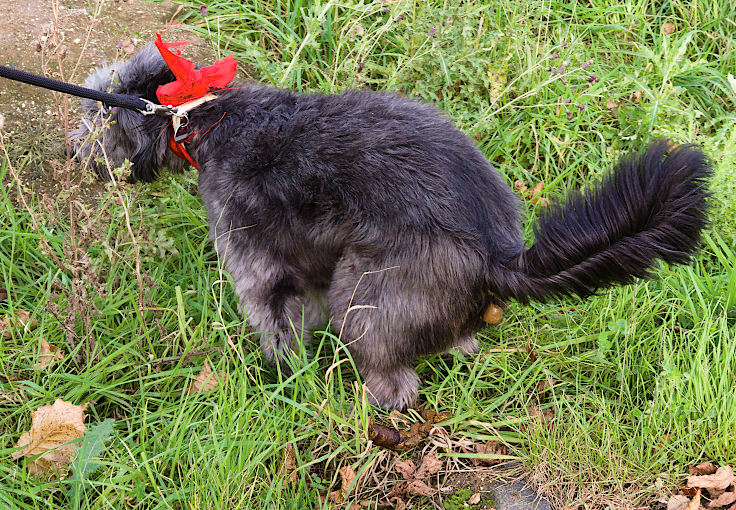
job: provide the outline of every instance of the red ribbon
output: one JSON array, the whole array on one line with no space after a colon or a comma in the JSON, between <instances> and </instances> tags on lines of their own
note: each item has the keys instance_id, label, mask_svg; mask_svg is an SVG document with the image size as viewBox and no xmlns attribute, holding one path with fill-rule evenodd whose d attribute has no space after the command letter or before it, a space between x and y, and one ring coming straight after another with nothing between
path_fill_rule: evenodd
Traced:
<instances>
[{"instance_id":1,"label":"red ribbon","mask_svg":"<svg viewBox=\"0 0 736 510\"><path fill-rule=\"evenodd\" d=\"M220 60L209 66L197 69L193 62L179 56L180 50L176 54L169 50L170 48L192 43L189 41L166 43L162 41L161 36L157 32L155 44L168 66L176 77L176 81L159 86L156 93L161 104L176 106L204 96L212 89L221 89L226 87L235 77L237 62L232 55L228 55L224 60Z\"/></svg>"},{"instance_id":2,"label":"red ribbon","mask_svg":"<svg viewBox=\"0 0 736 510\"><path fill-rule=\"evenodd\" d=\"M169 131L169 146L174 153L179 157L188 161L193 167L199 171L199 167L188 152L184 144L187 141L181 142L175 142L174 135L173 131Z\"/></svg>"}]
</instances>

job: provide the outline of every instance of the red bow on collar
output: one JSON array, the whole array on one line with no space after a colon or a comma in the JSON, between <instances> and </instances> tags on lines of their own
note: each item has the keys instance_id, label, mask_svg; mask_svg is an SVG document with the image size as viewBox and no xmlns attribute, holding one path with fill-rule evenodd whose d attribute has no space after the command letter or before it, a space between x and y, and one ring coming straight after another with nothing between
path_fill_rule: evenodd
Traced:
<instances>
[{"instance_id":1,"label":"red bow on collar","mask_svg":"<svg viewBox=\"0 0 736 510\"><path fill-rule=\"evenodd\" d=\"M156 93L160 103L175 106L202 97L212 89L218 89L225 88L235 77L237 62L232 55L228 55L224 60L217 61L212 65L196 69L194 63L179 56L180 50L175 54L168 49L170 48L192 43L189 41L166 43L162 41L161 36L157 33L155 44L165 61L177 79L173 82L159 86Z\"/></svg>"},{"instance_id":2,"label":"red bow on collar","mask_svg":"<svg viewBox=\"0 0 736 510\"><path fill-rule=\"evenodd\" d=\"M156 95L161 104L176 106L205 96L210 90L225 88L233 79L236 72L237 62L232 55L228 55L224 60L217 61L212 65L196 69L194 63L180 56L180 49L176 54L169 50L170 48L192 43L189 41L166 43L162 42L161 36L157 32L155 44L168 66L177 80L157 87ZM169 134L169 146L176 155L186 160L199 171L197 164L189 154L184 144L187 140L179 142L175 141L173 130Z\"/></svg>"}]
</instances>

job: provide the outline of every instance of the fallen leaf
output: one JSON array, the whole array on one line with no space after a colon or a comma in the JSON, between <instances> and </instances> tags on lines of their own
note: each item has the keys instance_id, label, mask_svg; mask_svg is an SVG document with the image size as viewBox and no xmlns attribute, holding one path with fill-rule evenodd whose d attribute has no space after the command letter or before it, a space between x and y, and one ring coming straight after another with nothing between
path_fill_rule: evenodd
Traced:
<instances>
[{"instance_id":1,"label":"fallen leaf","mask_svg":"<svg viewBox=\"0 0 736 510\"><path fill-rule=\"evenodd\" d=\"M550 377L548 375L546 378L541 380L537 382L536 387L537 391L540 395L544 393L554 387L558 382Z\"/></svg>"},{"instance_id":2,"label":"fallen leaf","mask_svg":"<svg viewBox=\"0 0 736 510\"><path fill-rule=\"evenodd\" d=\"M667 502L667 510L684 510L687 506L690 501L689 497L682 495L672 495Z\"/></svg>"},{"instance_id":3,"label":"fallen leaf","mask_svg":"<svg viewBox=\"0 0 736 510\"><path fill-rule=\"evenodd\" d=\"M675 26L672 22L667 22L662 25L661 29L661 33L664 35L669 35L675 32Z\"/></svg>"},{"instance_id":4,"label":"fallen leaf","mask_svg":"<svg viewBox=\"0 0 736 510\"><path fill-rule=\"evenodd\" d=\"M202 369L190 386L189 385L188 394L191 395L202 392L208 392L212 391L218 387L220 382L224 382L226 375L223 371L216 374L211 370L208 360L206 358Z\"/></svg>"},{"instance_id":5,"label":"fallen leaf","mask_svg":"<svg viewBox=\"0 0 736 510\"><path fill-rule=\"evenodd\" d=\"M547 426L551 424L554 419L554 413L553 409L549 408L541 409L536 405L532 405L529 410L529 414L533 421L542 426Z\"/></svg>"},{"instance_id":6,"label":"fallen leaf","mask_svg":"<svg viewBox=\"0 0 736 510\"><path fill-rule=\"evenodd\" d=\"M619 105L619 103L615 100L611 98L608 98L606 102L606 108L609 109L614 117L615 119L617 116L617 109Z\"/></svg>"},{"instance_id":7,"label":"fallen leaf","mask_svg":"<svg viewBox=\"0 0 736 510\"><path fill-rule=\"evenodd\" d=\"M347 496L349 491L350 486L353 482L356 477L356 474L353 469L349 464L340 468L339 473L342 480L341 491L343 495L344 500Z\"/></svg>"},{"instance_id":8,"label":"fallen leaf","mask_svg":"<svg viewBox=\"0 0 736 510\"><path fill-rule=\"evenodd\" d=\"M135 53L135 42L130 38L129 38L124 41L122 41L119 45L120 49L125 53L129 55Z\"/></svg>"},{"instance_id":9,"label":"fallen leaf","mask_svg":"<svg viewBox=\"0 0 736 510\"><path fill-rule=\"evenodd\" d=\"M390 499L390 503L392 503L393 507L394 510L405 510L407 507L407 503L401 498L397 496Z\"/></svg>"},{"instance_id":10,"label":"fallen leaf","mask_svg":"<svg viewBox=\"0 0 736 510\"><path fill-rule=\"evenodd\" d=\"M413 480L408 483L404 489L405 494L418 495L429 496L435 494L436 490L431 488L424 482L420 480Z\"/></svg>"},{"instance_id":11,"label":"fallen leaf","mask_svg":"<svg viewBox=\"0 0 736 510\"><path fill-rule=\"evenodd\" d=\"M41 338L41 347L39 357L35 367L38 371L52 365L54 361L63 359L63 354L58 347L49 344L45 338Z\"/></svg>"},{"instance_id":12,"label":"fallen leaf","mask_svg":"<svg viewBox=\"0 0 736 510\"><path fill-rule=\"evenodd\" d=\"M699 489L693 498L690 502L685 509L686 510L700 510L701 490Z\"/></svg>"},{"instance_id":13,"label":"fallen leaf","mask_svg":"<svg viewBox=\"0 0 736 510\"><path fill-rule=\"evenodd\" d=\"M635 103L639 103L643 94L643 90L637 90L631 94L631 100Z\"/></svg>"},{"instance_id":14,"label":"fallen leaf","mask_svg":"<svg viewBox=\"0 0 736 510\"><path fill-rule=\"evenodd\" d=\"M0 300L6 300L8 295L7 290L3 288L0 288ZM1 129L2 129L1 125L0 128Z\"/></svg>"},{"instance_id":15,"label":"fallen leaf","mask_svg":"<svg viewBox=\"0 0 736 510\"><path fill-rule=\"evenodd\" d=\"M724 507L730 505L736 501L736 492L725 492L719 496L711 501L708 505L709 508L713 508Z\"/></svg>"},{"instance_id":16,"label":"fallen leaf","mask_svg":"<svg viewBox=\"0 0 736 510\"><path fill-rule=\"evenodd\" d=\"M22 328L33 329L37 326L37 322L35 319L31 320L31 313L25 310L19 309L16 312L15 316L6 315L0 322L0 331L3 339L10 339L12 336L12 330Z\"/></svg>"},{"instance_id":17,"label":"fallen leaf","mask_svg":"<svg viewBox=\"0 0 736 510\"><path fill-rule=\"evenodd\" d=\"M399 411L394 409L390 412L388 417L390 421L394 428L398 429L400 425L404 426L408 426L410 422L407 416L403 414Z\"/></svg>"},{"instance_id":18,"label":"fallen leaf","mask_svg":"<svg viewBox=\"0 0 736 510\"><path fill-rule=\"evenodd\" d=\"M671 496L667 503L667 510L684 510L690 502L690 498L681 494L676 494Z\"/></svg>"},{"instance_id":19,"label":"fallen leaf","mask_svg":"<svg viewBox=\"0 0 736 510\"><path fill-rule=\"evenodd\" d=\"M467 501L468 506L469 505L476 505L480 503L481 495L480 493L474 493Z\"/></svg>"},{"instance_id":20,"label":"fallen leaf","mask_svg":"<svg viewBox=\"0 0 736 510\"><path fill-rule=\"evenodd\" d=\"M419 480L428 478L442 470L443 466L443 461L438 458L435 452L432 452L424 456L421 463L414 473L414 478Z\"/></svg>"},{"instance_id":21,"label":"fallen leaf","mask_svg":"<svg viewBox=\"0 0 736 510\"><path fill-rule=\"evenodd\" d=\"M296 480L296 453L294 444L290 443L285 446L282 463L280 471L283 478L282 482L294 483Z\"/></svg>"},{"instance_id":22,"label":"fallen leaf","mask_svg":"<svg viewBox=\"0 0 736 510\"><path fill-rule=\"evenodd\" d=\"M402 475L404 479L409 480L413 478L412 476L416 469L416 466L412 460L405 461L398 461L394 466L395 470Z\"/></svg>"},{"instance_id":23,"label":"fallen leaf","mask_svg":"<svg viewBox=\"0 0 736 510\"><path fill-rule=\"evenodd\" d=\"M716 473L717 467L711 462L706 462L700 464L696 466L689 466L689 475L710 475Z\"/></svg>"},{"instance_id":24,"label":"fallen leaf","mask_svg":"<svg viewBox=\"0 0 736 510\"><path fill-rule=\"evenodd\" d=\"M540 196L544 183L540 181L536 186L529 191L528 196L532 203L536 204L539 203L543 207L547 207L549 204L549 199Z\"/></svg>"},{"instance_id":25,"label":"fallen leaf","mask_svg":"<svg viewBox=\"0 0 736 510\"><path fill-rule=\"evenodd\" d=\"M79 406L57 398L54 404L46 404L31 413L32 423L29 431L21 435L17 445L24 448L11 454L14 459L39 456L27 464L30 472L38 477L62 478L66 476L71 454L74 445L68 442L81 437L87 428L84 424L86 404Z\"/></svg>"},{"instance_id":26,"label":"fallen leaf","mask_svg":"<svg viewBox=\"0 0 736 510\"><path fill-rule=\"evenodd\" d=\"M720 466L714 474L698 476L696 475L688 477L687 482L688 487L693 487L701 489L707 489L710 491L713 489L722 491L728 488L733 482L733 472L730 466Z\"/></svg>"},{"instance_id":27,"label":"fallen leaf","mask_svg":"<svg viewBox=\"0 0 736 510\"><path fill-rule=\"evenodd\" d=\"M344 502L348 495L350 486L355 478L356 474L351 466L347 465L339 469L339 473L341 477L341 489L330 493L328 498L332 501L339 504Z\"/></svg>"},{"instance_id":28,"label":"fallen leaf","mask_svg":"<svg viewBox=\"0 0 736 510\"><path fill-rule=\"evenodd\" d=\"M523 181L519 180L515 180L514 183L514 190L523 193L527 192L528 188Z\"/></svg>"},{"instance_id":29,"label":"fallen leaf","mask_svg":"<svg viewBox=\"0 0 736 510\"><path fill-rule=\"evenodd\" d=\"M488 455L508 455L508 451L505 445L501 444L496 441L490 440L483 444L475 444L475 452L479 454ZM475 460L479 463L490 466L503 462L503 459L493 458L478 458L473 460Z\"/></svg>"},{"instance_id":30,"label":"fallen leaf","mask_svg":"<svg viewBox=\"0 0 736 510\"><path fill-rule=\"evenodd\" d=\"M443 422L449 420L452 416L450 413L445 411L441 412L434 411L433 409L424 407L422 406L417 409L421 417L428 423L435 424Z\"/></svg>"},{"instance_id":31,"label":"fallen leaf","mask_svg":"<svg viewBox=\"0 0 736 510\"><path fill-rule=\"evenodd\" d=\"M410 427L410 429L407 433L407 438L397 446L401 449L410 448L418 444L429 435L430 432L433 427L433 424L429 422L422 422L424 423L415 422Z\"/></svg>"}]
</instances>

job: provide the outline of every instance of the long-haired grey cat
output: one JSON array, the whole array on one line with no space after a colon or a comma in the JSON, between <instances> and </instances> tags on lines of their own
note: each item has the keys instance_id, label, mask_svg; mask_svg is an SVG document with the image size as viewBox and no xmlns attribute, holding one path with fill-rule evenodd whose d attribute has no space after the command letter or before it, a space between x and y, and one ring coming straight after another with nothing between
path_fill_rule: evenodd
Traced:
<instances>
[{"instance_id":1,"label":"long-haired grey cat","mask_svg":"<svg viewBox=\"0 0 736 510\"><path fill-rule=\"evenodd\" d=\"M566 295L589 296L599 289L649 276L657 258L670 263L686 263L697 248L700 233L706 222L706 181L711 172L708 160L697 148L657 141L640 153L624 158L597 188L573 193L541 212L534 245L526 249L521 237L518 199L473 143L433 106L387 93L354 91L333 95L305 95L250 84L217 92L217 98L190 111L190 129L197 134L186 146L199 168L199 189L208 213L211 237L234 282L243 312L260 337L264 353L273 360L295 346L295 336L325 324L329 317L349 349L373 402L385 408L406 408L416 401L419 380L412 365L416 358L456 347L468 352L478 351L474 333L483 327L482 314L489 305L510 299L543 301ZM151 181L163 167L180 171L185 163L168 148L168 119L120 109L109 113L101 139L91 143L87 129L101 118L96 102L84 101L87 121L74 134L79 158L89 161L103 178L108 171L95 156L103 151L112 167L130 159L134 180ZM157 86L175 80L156 49L150 45L116 69L114 82L109 69L101 69L87 79L88 87L139 96L155 102Z\"/></svg>"}]
</instances>

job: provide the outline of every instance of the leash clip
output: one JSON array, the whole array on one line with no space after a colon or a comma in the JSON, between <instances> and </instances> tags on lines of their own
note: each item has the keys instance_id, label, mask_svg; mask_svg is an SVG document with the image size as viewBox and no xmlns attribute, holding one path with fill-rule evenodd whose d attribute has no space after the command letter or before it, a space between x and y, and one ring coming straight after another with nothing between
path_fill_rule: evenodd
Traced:
<instances>
[{"instance_id":1,"label":"leash clip","mask_svg":"<svg viewBox=\"0 0 736 510\"><path fill-rule=\"evenodd\" d=\"M177 115L177 108L173 106L157 104L145 99L141 98L141 99L146 105L146 110L137 110L142 114L147 116L149 115L172 116Z\"/></svg>"}]
</instances>

